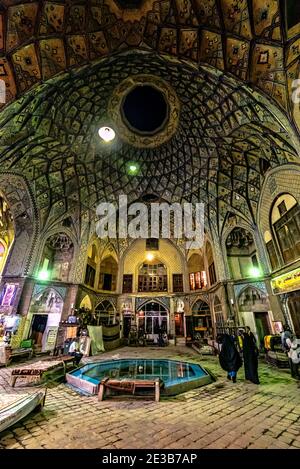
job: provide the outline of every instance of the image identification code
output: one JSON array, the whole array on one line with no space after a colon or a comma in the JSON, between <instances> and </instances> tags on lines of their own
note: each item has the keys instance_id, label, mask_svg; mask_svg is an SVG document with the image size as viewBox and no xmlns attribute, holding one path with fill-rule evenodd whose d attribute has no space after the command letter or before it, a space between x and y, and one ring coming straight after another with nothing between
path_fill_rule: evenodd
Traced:
<instances>
[{"instance_id":1,"label":"image identification code","mask_svg":"<svg viewBox=\"0 0 300 469\"><path fill-rule=\"evenodd\" d=\"M197 460L198 456L194 453L171 453L146 453L143 457L139 457L136 455L119 455L110 453L102 457L102 464L124 464L130 467L133 467L137 464L142 462L145 464L194 464Z\"/></svg>"},{"instance_id":2,"label":"image identification code","mask_svg":"<svg viewBox=\"0 0 300 469\"><path fill-rule=\"evenodd\" d=\"M145 463L156 464L175 464L188 463L192 464L197 461L197 456L196 454L174 453L155 453L151 454L147 454L146 457Z\"/></svg>"}]
</instances>

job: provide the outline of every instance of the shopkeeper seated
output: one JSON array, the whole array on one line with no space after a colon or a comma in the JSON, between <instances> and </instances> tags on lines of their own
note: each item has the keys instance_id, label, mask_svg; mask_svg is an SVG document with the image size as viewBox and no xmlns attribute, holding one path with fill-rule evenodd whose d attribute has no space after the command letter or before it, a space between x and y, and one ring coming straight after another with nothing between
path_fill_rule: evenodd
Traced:
<instances>
[{"instance_id":1,"label":"shopkeeper seated","mask_svg":"<svg viewBox=\"0 0 300 469\"><path fill-rule=\"evenodd\" d=\"M69 348L69 352L68 350L69 355L74 356L76 365L78 366L81 360L83 355L82 350L82 344L80 344L80 341L78 337L74 338Z\"/></svg>"}]
</instances>

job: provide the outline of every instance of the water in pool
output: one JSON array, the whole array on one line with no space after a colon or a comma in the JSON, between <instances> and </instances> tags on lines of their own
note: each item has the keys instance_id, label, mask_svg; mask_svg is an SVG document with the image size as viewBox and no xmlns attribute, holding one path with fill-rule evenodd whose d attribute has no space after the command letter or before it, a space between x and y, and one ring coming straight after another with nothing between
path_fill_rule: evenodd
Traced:
<instances>
[{"instance_id":1,"label":"water in pool","mask_svg":"<svg viewBox=\"0 0 300 469\"><path fill-rule=\"evenodd\" d=\"M135 379L150 380L155 378L159 378L163 381L165 393L174 394L211 382L211 378L208 372L199 365L191 363L164 359L121 359L87 364L71 373L72 379L67 381L78 387L82 386L83 381L94 385L98 385L102 379L107 377L117 379ZM73 381L78 377L78 383Z\"/></svg>"}]
</instances>

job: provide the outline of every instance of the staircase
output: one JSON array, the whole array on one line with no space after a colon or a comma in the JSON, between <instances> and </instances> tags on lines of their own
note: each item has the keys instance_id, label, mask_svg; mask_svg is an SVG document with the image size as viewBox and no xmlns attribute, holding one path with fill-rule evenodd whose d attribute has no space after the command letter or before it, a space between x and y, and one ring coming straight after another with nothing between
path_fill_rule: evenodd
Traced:
<instances>
[{"instance_id":1,"label":"staircase","mask_svg":"<svg viewBox=\"0 0 300 469\"><path fill-rule=\"evenodd\" d=\"M186 346L186 338L184 337L176 337L176 346Z\"/></svg>"}]
</instances>

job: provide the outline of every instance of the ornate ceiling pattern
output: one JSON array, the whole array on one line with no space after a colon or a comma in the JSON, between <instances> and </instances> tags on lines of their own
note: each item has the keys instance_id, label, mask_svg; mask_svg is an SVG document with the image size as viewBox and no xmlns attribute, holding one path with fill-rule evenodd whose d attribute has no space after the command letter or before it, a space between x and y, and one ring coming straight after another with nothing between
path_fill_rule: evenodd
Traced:
<instances>
[{"instance_id":1,"label":"ornate ceiling pattern","mask_svg":"<svg viewBox=\"0 0 300 469\"><path fill-rule=\"evenodd\" d=\"M200 63L208 64L254 85L271 97L292 116L296 122L300 120L299 104L292 102L292 82L300 77L300 8L297 0L87 0L23 1L15 0L0 0L0 78L6 80L8 100L12 100L42 81L47 80L68 69L80 66L124 49L133 48L145 48Z\"/></svg>"},{"instance_id":2,"label":"ornate ceiling pattern","mask_svg":"<svg viewBox=\"0 0 300 469\"><path fill-rule=\"evenodd\" d=\"M255 220L260 191L264 178L264 169L298 161L298 156L292 143L289 122L279 110L250 87L209 67L192 67L178 59L162 57L156 53L135 52L125 53L104 59L99 63L51 80L37 87L3 110L0 116L0 171L23 174L30 183L39 209L42 227L50 218L53 223L80 207L84 219L90 209L94 210L99 201L116 201L119 194L127 193L129 202L141 199L145 194L154 194L163 199L171 202L182 201L205 202L207 219L216 232L222 228L228 209L251 222ZM155 148L137 148L118 137L110 146L102 143L98 137L97 130L106 120L110 100L115 90L128 77L141 74L159 77L175 89L180 103L180 116L177 130L170 140ZM138 174L133 175L128 172L128 162L136 162L139 168Z\"/></svg>"}]
</instances>

